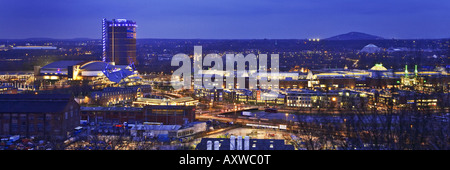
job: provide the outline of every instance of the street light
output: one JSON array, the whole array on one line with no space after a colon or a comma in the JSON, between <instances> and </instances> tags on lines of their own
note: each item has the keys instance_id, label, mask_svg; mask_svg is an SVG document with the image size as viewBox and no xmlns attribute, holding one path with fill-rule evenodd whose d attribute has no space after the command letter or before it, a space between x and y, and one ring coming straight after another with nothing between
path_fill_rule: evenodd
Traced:
<instances>
[{"instance_id":1,"label":"street light","mask_svg":"<svg viewBox=\"0 0 450 170\"><path fill-rule=\"evenodd\" d=\"M287 123L288 113L285 114L286 119L286 123Z\"/></svg>"},{"instance_id":2,"label":"street light","mask_svg":"<svg viewBox=\"0 0 450 170\"><path fill-rule=\"evenodd\" d=\"M287 119L289 114L287 113L285 113L286 121L286 131L289 131L287 130L288 124L288 120Z\"/></svg>"}]
</instances>

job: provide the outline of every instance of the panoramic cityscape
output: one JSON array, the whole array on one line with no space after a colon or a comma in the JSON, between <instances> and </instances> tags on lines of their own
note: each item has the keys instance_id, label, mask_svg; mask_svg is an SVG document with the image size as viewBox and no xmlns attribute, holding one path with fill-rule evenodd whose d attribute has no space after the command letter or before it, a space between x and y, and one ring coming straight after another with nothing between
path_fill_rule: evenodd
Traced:
<instances>
[{"instance_id":1,"label":"panoramic cityscape","mask_svg":"<svg viewBox=\"0 0 450 170\"><path fill-rule=\"evenodd\" d=\"M223 29L205 31L204 37L198 32L163 33L164 28L151 28L145 19L127 13L122 16L120 10L112 15L101 13L105 17L91 17L86 27L69 30L68 36L61 36L64 31L53 34L37 34L49 32L37 25L34 34L21 35L20 30L35 29L31 26L23 26L15 31L3 24L0 36L0 150L450 150L450 22L446 21L446 30L439 35L406 33L394 39L392 35L399 29L394 29L383 36L376 33L343 29L341 33L327 32L316 32L304 37L276 34L272 37L262 31L259 36L241 36L241 31L228 38ZM17 16L1 16L20 19L29 13ZM270 157L254 157L262 162ZM60 3L43 9L59 8ZM75 19L78 14L63 14ZM373 30L355 26L355 30ZM156 34L147 34L153 29L157 30ZM294 7L286 7L287 12Z\"/></svg>"}]
</instances>

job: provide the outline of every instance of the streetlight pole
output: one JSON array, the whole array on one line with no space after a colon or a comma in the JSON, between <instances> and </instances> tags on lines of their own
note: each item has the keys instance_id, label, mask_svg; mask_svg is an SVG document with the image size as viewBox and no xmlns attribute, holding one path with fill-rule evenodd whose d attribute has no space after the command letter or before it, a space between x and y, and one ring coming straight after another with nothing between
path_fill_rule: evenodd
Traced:
<instances>
[{"instance_id":1,"label":"streetlight pole","mask_svg":"<svg viewBox=\"0 0 450 170\"><path fill-rule=\"evenodd\" d=\"M288 120L287 122L288 114L288 113L285 114L286 120L286 131L288 127Z\"/></svg>"},{"instance_id":2,"label":"streetlight pole","mask_svg":"<svg viewBox=\"0 0 450 170\"><path fill-rule=\"evenodd\" d=\"M234 104L235 118L235 123L237 123L237 107L235 103Z\"/></svg>"}]
</instances>

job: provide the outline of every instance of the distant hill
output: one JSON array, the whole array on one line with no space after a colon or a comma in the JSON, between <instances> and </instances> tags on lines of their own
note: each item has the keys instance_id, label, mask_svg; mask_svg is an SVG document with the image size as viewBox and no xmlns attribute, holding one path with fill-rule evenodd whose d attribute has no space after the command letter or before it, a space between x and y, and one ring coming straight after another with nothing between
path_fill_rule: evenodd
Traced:
<instances>
[{"instance_id":1,"label":"distant hill","mask_svg":"<svg viewBox=\"0 0 450 170\"><path fill-rule=\"evenodd\" d=\"M348 33L339 35L328 38L325 40L382 40L385 39L381 37L368 34L359 32L350 32Z\"/></svg>"},{"instance_id":2,"label":"distant hill","mask_svg":"<svg viewBox=\"0 0 450 170\"><path fill-rule=\"evenodd\" d=\"M0 39L0 41L7 41L5 40L12 41L54 41L59 40L76 41L80 41L93 40L97 40L99 39L85 38L79 38L59 39L53 38L39 37L35 37L37 38L32 38L16 39Z\"/></svg>"},{"instance_id":3,"label":"distant hill","mask_svg":"<svg viewBox=\"0 0 450 170\"><path fill-rule=\"evenodd\" d=\"M29 38L21 39L21 40L36 41L47 41L56 40L52 38L40 37L35 37L33 38Z\"/></svg>"}]
</instances>

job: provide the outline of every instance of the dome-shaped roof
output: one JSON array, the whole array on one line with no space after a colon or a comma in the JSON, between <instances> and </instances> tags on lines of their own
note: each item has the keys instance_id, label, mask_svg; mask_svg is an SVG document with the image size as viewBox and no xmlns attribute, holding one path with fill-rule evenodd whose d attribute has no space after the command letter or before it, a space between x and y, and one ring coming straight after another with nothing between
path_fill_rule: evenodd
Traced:
<instances>
[{"instance_id":1,"label":"dome-shaped roof","mask_svg":"<svg viewBox=\"0 0 450 170\"><path fill-rule=\"evenodd\" d=\"M375 45L373 44L369 44L364 47L365 48L379 48Z\"/></svg>"},{"instance_id":2,"label":"dome-shaped roof","mask_svg":"<svg viewBox=\"0 0 450 170\"><path fill-rule=\"evenodd\" d=\"M100 61L93 61L86 63L80 67L82 69L88 71L101 71L105 69L107 64L106 62Z\"/></svg>"},{"instance_id":3,"label":"dome-shaped roof","mask_svg":"<svg viewBox=\"0 0 450 170\"><path fill-rule=\"evenodd\" d=\"M41 68L44 69L67 69L68 65L69 66L77 65L83 63L83 61L73 60L63 60L59 61L56 61L46 65Z\"/></svg>"},{"instance_id":4,"label":"dome-shaped roof","mask_svg":"<svg viewBox=\"0 0 450 170\"><path fill-rule=\"evenodd\" d=\"M375 45L373 44L369 44L364 47L364 48L360 50L361 52L374 53L381 51L381 49Z\"/></svg>"},{"instance_id":5,"label":"dome-shaped roof","mask_svg":"<svg viewBox=\"0 0 450 170\"><path fill-rule=\"evenodd\" d=\"M383 64L375 64L375 66L374 66L369 70L378 71L387 71L387 69L383 66L381 65Z\"/></svg>"}]
</instances>

